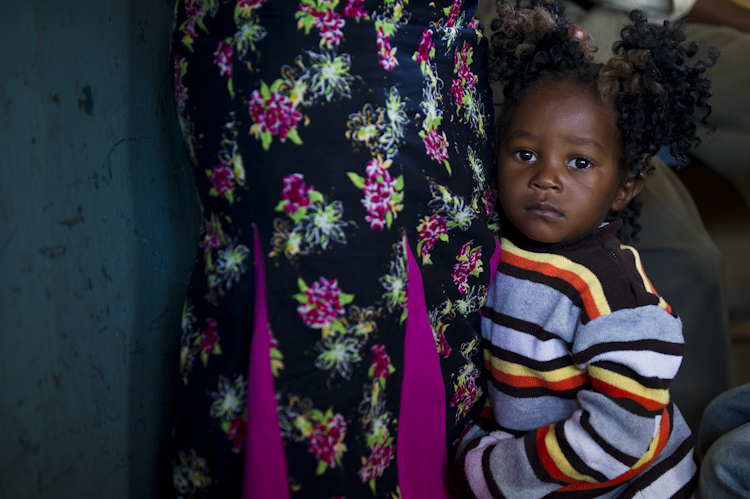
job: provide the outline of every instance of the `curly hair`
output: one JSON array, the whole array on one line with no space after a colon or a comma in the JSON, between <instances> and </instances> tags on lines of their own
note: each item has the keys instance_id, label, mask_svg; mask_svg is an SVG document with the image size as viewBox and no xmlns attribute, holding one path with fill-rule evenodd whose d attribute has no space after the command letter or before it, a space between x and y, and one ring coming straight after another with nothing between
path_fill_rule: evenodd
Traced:
<instances>
[{"instance_id":1,"label":"curly hair","mask_svg":"<svg viewBox=\"0 0 750 499\"><path fill-rule=\"evenodd\" d=\"M710 47L705 61L687 62L698 54L698 42L687 43L684 22L673 23L666 21L660 26L649 24L644 12L634 11L630 14L631 23L621 31L621 40L614 44L612 57L604 64L593 63L593 52L597 50L586 33L564 17L565 6L553 0L517 0L516 5L498 3L497 16L490 25L493 32L488 53L488 68L490 79L503 85L504 101L499 119L496 140L501 137L503 127L527 90L542 82L557 81L571 81L588 88L604 102L614 105L617 113L617 125L623 146L624 167L632 174L650 173L653 169L651 161L663 145L668 147L672 156L677 160L677 170L688 163L688 148L700 143L698 128L704 127L711 131L716 127L709 121L711 89L706 70L715 63L719 55L718 47ZM632 226L631 235L637 235L638 206L632 203L622 216Z\"/></svg>"}]
</instances>

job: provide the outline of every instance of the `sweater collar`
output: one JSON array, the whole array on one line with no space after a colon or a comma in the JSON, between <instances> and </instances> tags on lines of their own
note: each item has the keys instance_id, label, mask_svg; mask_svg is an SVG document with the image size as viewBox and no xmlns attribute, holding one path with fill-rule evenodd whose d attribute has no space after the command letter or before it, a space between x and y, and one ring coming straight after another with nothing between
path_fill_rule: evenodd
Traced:
<instances>
[{"instance_id":1,"label":"sweater collar","mask_svg":"<svg viewBox=\"0 0 750 499\"><path fill-rule=\"evenodd\" d=\"M622 220L618 218L608 218L603 225L588 232L576 238L564 242L548 244L539 242L531 239L526 236L519 230L506 218L502 215L502 236L507 239L520 248L530 251L538 252L562 253L582 247L588 246L593 242L598 242L602 244L606 241L614 240L619 246L619 241L617 237L618 232L622 226Z\"/></svg>"}]
</instances>

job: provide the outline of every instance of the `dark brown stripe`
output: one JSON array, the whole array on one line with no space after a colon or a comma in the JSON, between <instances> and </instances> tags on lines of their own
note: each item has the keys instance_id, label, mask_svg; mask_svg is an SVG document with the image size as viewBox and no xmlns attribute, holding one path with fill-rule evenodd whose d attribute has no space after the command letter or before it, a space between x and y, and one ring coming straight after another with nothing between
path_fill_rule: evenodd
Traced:
<instances>
[{"instance_id":1,"label":"dark brown stripe","mask_svg":"<svg viewBox=\"0 0 750 499\"><path fill-rule=\"evenodd\" d=\"M482 316L486 317L496 324L529 334L540 340L544 341L556 339L560 340L559 337L547 331L539 325L513 317L501 313L488 306L484 306L482 310ZM571 345L566 342L569 347Z\"/></svg>"},{"instance_id":2,"label":"dark brown stripe","mask_svg":"<svg viewBox=\"0 0 750 499\"><path fill-rule=\"evenodd\" d=\"M491 451L495 448L496 444L485 448L482 457L482 468L486 485L494 498L505 499L494 478L490 464L490 457Z\"/></svg>"},{"instance_id":3,"label":"dark brown stripe","mask_svg":"<svg viewBox=\"0 0 750 499\"><path fill-rule=\"evenodd\" d=\"M555 434L559 445L563 455L574 469L581 474L589 476L596 480L599 484L608 481L608 478L600 472L589 467L572 448L565 434L564 427L564 422L561 422L555 426Z\"/></svg>"},{"instance_id":4,"label":"dark brown stripe","mask_svg":"<svg viewBox=\"0 0 750 499\"><path fill-rule=\"evenodd\" d=\"M677 465L693 448L693 443L692 438L688 438L676 449L674 453L634 479L631 484L619 497L619 499L631 499L640 491L656 480L669 470ZM695 489L697 478L697 472L676 494L669 497L674 498L689 498L692 493Z\"/></svg>"},{"instance_id":5,"label":"dark brown stripe","mask_svg":"<svg viewBox=\"0 0 750 499\"><path fill-rule=\"evenodd\" d=\"M538 480L547 483L554 483L563 486L568 485L568 483L554 478L548 473L541 462L537 451L536 442L537 431L530 431L524 438L524 443L527 459Z\"/></svg>"},{"instance_id":6,"label":"dark brown stripe","mask_svg":"<svg viewBox=\"0 0 750 499\"><path fill-rule=\"evenodd\" d=\"M610 342L597 344L583 351L574 354L573 358L576 364L584 364L588 362L597 355L613 351L627 351L642 350L651 351L663 354L677 356L683 356L685 347L684 344L667 342L654 339L646 339L642 340L623 342Z\"/></svg>"},{"instance_id":7,"label":"dark brown stripe","mask_svg":"<svg viewBox=\"0 0 750 499\"><path fill-rule=\"evenodd\" d=\"M625 465L630 468L636 464L639 458L626 454L610 444L600 436L590 423L590 418L589 413L583 412L580 422L582 427L589 435L606 453Z\"/></svg>"},{"instance_id":8,"label":"dark brown stripe","mask_svg":"<svg viewBox=\"0 0 750 499\"><path fill-rule=\"evenodd\" d=\"M445 482L447 489L451 492L451 496L456 497L472 497L473 494L468 481L465 470L465 457L466 453L478 444L479 439L477 439L468 445L464 453L454 464L450 466L445 476Z\"/></svg>"},{"instance_id":9,"label":"dark brown stripe","mask_svg":"<svg viewBox=\"0 0 750 499\"><path fill-rule=\"evenodd\" d=\"M613 402L622 409L635 415L647 418L654 418L661 414L664 408L662 407L652 410L648 410L639 403L632 399L628 398L614 397L607 395L605 395Z\"/></svg>"},{"instance_id":10,"label":"dark brown stripe","mask_svg":"<svg viewBox=\"0 0 750 499\"><path fill-rule=\"evenodd\" d=\"M518 354L494 345L487 340L483 340L483 345L484 349L489 350L493 357L509 362L517 364L539 371L546 372L568 367L575 365L569 355L564 356L547 361L541 361Z\"/></svg>"}]
</instances>

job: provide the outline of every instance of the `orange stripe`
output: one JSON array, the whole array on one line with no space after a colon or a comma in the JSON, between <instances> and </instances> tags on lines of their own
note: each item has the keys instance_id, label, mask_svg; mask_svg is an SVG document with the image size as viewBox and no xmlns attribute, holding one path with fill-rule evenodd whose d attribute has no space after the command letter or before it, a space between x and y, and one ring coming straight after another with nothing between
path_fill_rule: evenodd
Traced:
<instances>
[{"instance_id":1,"label":"orange stripe","mask_svg":"<svg viewBox=\"0 0 750 499\"><path fill-rule=\"evenodd\" d=\"M652 411L664 408L666 404L655 401L651 399L640 396L616 386L607 383L595 378L591 378L592 387L610 396L620 398L625 398L633 400L638 403L646 409Z\"/></svg>"},{"instance_id":2,"label":"orange stripe","mask_svg":"<svg viewBox=\"0 0 750 499\"><path fill-rule=\"evenodd\" d=\"M657 449L652 459L637 468L631 470L609 481L598 483L579 482L563 487L558 490L563 492L570 491L578 491L596 489L620 484L628 480L642 471L652 463L661 453L669 438L670 421L668 411L664 408L659 433L660 437L657 443Z\"/></svg>"},{"instance_id":3,"label":"orange stripe","mask_svg":"<svg viewBox=\"0 0 750 499\"><path fill-rule=\"evenodd\" d=\"M568 483L576 482L559 470L554 461L548 452L545 444L544 443L545 438L551 426L545 426L537 430L536 447L539 458L543 466L549 475L554 479Z\"/></svg>"},{"instance_id":4,"label":"orange stripe","mask_svg":"<svg viewBox=\"0 0 750 499\"><path fill-rule=\"evenodd\" d=\"M508 264L519 268L536 272L547 276L561 279L573 286L580 294L586 312L590 320L592 320L602 315L595 302L592 294L586 282L576 273L562 269L551 264L536 262L513 254L508 251L503 251L501 254L501 260Z\"/></svg>"},{"instance_id":5,"label":"orange stripe","mask_svg":"<svg viewBox=\"0 0 750 499\"><path fill-rule=\"evenodd\" d=\"M489 360L485 360L485 367L487 371L491 371L493 378L505 384L518 388L544 387L557 391L565 391L577 388L585 384L588 379L588 375L584 372L566 379L558 381L550 381L538 378L534 376L519 376L506 373L494 367Z\"/></svg>"}]
</instances>

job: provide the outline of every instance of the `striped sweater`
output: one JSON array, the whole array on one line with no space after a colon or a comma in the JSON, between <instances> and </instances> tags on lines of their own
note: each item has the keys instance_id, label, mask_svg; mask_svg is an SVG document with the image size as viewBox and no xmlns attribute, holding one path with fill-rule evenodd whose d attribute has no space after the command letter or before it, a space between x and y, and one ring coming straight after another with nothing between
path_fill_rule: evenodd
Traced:
<instances>
[{"instance_id":1,"label":"striped sweater","mask_svg":"<svg viewBox=\"0 0 750 499\"><path fill-rule=\"evenodd\" d=\"M545 497L576 498L691 497L697 478L690 430L669 397L668 386L680 366L684 345L680 320L656 292L644 273L637 250L617 241L618 220L571 241L550 246L534 242L514 231L503 237L500 264L483 311L482 328L489 400L480 423L465 436L461 457L449 472L448 483L455 497L531 499Z\"/></svg>"}]
</instances>

